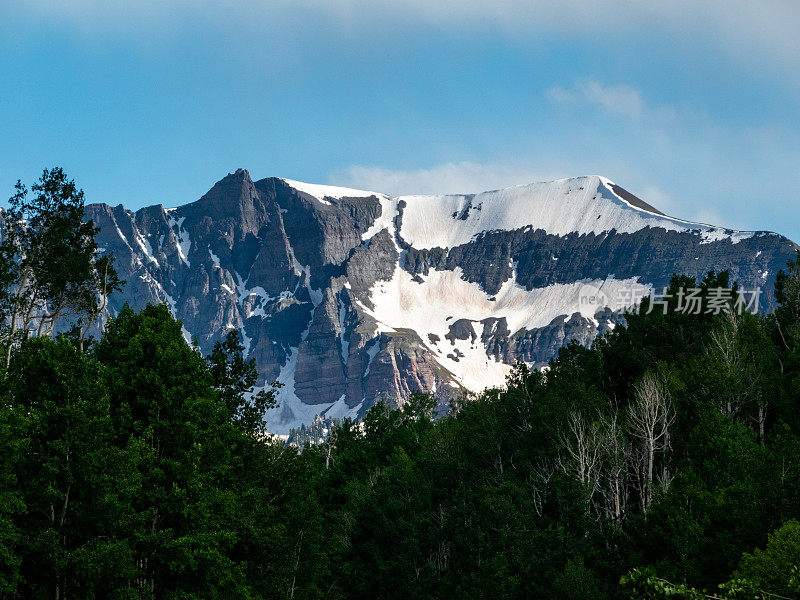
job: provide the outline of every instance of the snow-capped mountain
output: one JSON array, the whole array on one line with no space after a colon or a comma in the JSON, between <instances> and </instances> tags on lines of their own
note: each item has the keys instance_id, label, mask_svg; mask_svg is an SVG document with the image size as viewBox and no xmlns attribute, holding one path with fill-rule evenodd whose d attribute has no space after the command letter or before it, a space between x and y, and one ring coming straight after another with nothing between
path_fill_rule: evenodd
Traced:
<instances>
[{"instance_id":1,"label":"snow-capped mountain","mask_svg":"<svg viewBox=\"0 0 800 600\"><path fill-rule=\"evenodd\" d=\"M269 178L253 182L245 169L223 178L200 200L170 209L157 204L135 212L103 204L88 205L87 214L101 229L98 240L103 251L114 253L126 289L111 300L112 314L126 302L135 308L165 301L205 353L232 328L240 331L249 357L255 359L264 386L276 379L282 383L279 406L268 415L272 432L283 433L317 416L360 416L379 396L399 401L415 390L434 391L444 403L454 393L501 384L516 360L541 366L572 338L586 344L620 320L607 307L579 303L580 291L589 285L607 299L632 290L641 295L667 284L673 272L700 276L709 270L728 269L741 286L771 289L777 271L798 252L795 243L769 232L741 232L670 218L605 178L594 176L527 185L472 195L390 197L380 193Z\"/></svg>"}]
</instances>

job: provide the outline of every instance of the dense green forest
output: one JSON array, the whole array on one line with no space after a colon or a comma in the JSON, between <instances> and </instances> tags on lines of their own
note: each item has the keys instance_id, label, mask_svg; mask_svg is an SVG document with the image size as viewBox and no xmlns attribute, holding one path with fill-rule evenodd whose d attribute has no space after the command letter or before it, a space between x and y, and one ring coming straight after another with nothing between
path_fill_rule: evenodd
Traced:
<instances>
[{"instance_id":1,"label":"dense green forest","mask_svg":"<svg viewBox=\"0 0 800 600\"><path fill-rule=\"evenodd\" d=\"M344 420L324 441L300 449L264 438L261 414L274 400L274 391L251 395L257 376L233 333L206 358L183 338L181 327L164 305L120 312L94 338L88 332L118 284L111 264L94 262L91 227L75 234L82 197L60 171L45 172L32 202L21 188L15 205L33 225L5 235L0 304L6 313L0 377L0 596L10 598L522 598L551 599L654 598L800 598L800 259L788 264L773 292L779 308L770 315L738 314L732 304L718 314L652 310L645 298L640 311L588 349L571 344L542 372L516 365L504 388L454 401L448 414L434 419L434 400L420 393L400 407L377 404L360 424ZM711 273L697 284L703 296L729 284L727 273ZM53 273L39 256L56 256L69 258L72 271ZM77 319L77 326L58 334L54 316L58 310ZM675 276L671 291L696 286L693 279ZM20 285L38 295L37 304L17 293ZM29 320L24 326L12 323L20 314Z\"/></svg>"}]
</instances>

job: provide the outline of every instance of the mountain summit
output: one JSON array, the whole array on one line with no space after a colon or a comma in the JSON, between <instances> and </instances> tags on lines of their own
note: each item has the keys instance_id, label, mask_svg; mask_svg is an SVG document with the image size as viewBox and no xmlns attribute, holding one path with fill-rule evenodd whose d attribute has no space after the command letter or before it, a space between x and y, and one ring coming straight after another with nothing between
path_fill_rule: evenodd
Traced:
<instances>
[{"instance_id":1,"label":"mountain summit","mask_svg":"<svg viewBox=\"0 0 800 600\"><path fill-rule=\"evenodd\" d=\"M253 181L245 169L226 176L198 201L168 209L159 204L131 212L120 205L90 204L85 210L100 228L98 242L103 251L115 254L126 287L109 306L112 315L127 301L134 309L164 301L184 324L186 338L195 337L205 353L232 328L240 332L249 358L254 358L264 386L275 380L283 382L278 407L269 414L270 430L280 434L317 416L361 416L379 397L400 402L415 390L434 391L443 403L462 390L478 391L501 383L516 360L542 366L572 339L587 344L621 319L604 305L583 306L579 301L582 287L591 286L607 298L633 290L638 297L666 285L673 273L701 276L710 270L727 269L743 287L771 290L777 273L798 250L796 243L770 232L741 232L669 217L606 178L594 176L539 183L470 195L400 196L272 178Z\"/></svg>"}]
</instances>

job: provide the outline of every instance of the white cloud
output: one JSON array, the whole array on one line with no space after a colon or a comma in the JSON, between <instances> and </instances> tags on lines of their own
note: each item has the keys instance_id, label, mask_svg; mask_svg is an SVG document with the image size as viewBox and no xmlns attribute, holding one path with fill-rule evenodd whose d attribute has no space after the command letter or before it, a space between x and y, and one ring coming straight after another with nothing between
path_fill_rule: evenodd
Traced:
<instances>
[{"instance_id":1,"label":"white cloud","mask_svg":"<svg viewBox=\"0 0 800 600\"><path fill-rule=\"evenodd\" d=\"M573 102L582 100L598 105L608 112L618 114L632 118L637 118L641 116L645 107L641 92L636 88L625 85L606 85L594 80L584 80L576 83L572 91L559 86L554 87L549 90L550 97L559 102Z\"/></svg>"},{"instance_id":2,"label":"white cloud","mask_svg":"<svg viewBox=\"0 0 800 600\"><path fill-rule=\"evenodd\" d=\"M652 123L676 120L680 112L674 107L665 105L657 106L652 106L646 103L641 92L638 88L624 84L614 85L605 84L594 79L578 80L570 90L560 86L554 86L547 91L548 97L560 104L575 104L584 103L598 106L607 113L634 119L646 118Z\"/></svg>"},{"instance_id":3,"label":"white cloud","mask_svg":"<svg viewBox=\"0 0 800 600\"><path fill-rule=\"evenodd\" d=\"M375 190L391 195L473 193L541 181L556 179L567 175L516 165L508 165L493 163L484 164L465 161L456 163L446 163L423 169L397 170L384 167L354 165L331 175L331 184L355 188Z\"/></svg>"}]
</instances>

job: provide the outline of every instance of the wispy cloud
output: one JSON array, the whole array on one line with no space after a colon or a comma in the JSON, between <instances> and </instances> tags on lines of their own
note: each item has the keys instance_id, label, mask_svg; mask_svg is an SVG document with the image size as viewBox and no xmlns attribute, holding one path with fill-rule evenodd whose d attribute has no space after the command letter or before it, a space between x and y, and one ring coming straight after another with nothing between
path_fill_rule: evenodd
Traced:
<instances>
[{"instance_id":1,"label":"wispy cloud","mask_svg":"<svg viewBox=\"0 0 800 600\"><path fill-rule=\"evenodd\" d=\"M653 106L646 102L640 89L624 84L608 84L592 79L578 81L570 88L559 86L551 87L546 94L554 101L561 104L574 105L584 104L597 106L608 114L621 116L633 119L645 118L653 124L676 119L681 111L672 106L664 105Z\"/></svg>"},{"instance_id":2,"label":"wispy cloud","mask_svg":"<svg viewBox=\"0 0 800 600\"><path fill-rule=\"evenodd\" d=\"M331 175L331 183L350 187L375 190L392 195L473 193L540 181L555 179L563 175L553 170L539 170L524 166L493 163L483 164L475 162L465 161L454 163L445 163L428 168L401 170L375 166L354 165Z\"/></svg>"},{"instance_id":3,"label":"wispy cloud","mask_svg":"<svg viewBox=\"0 0 800 600\"><path fill-rule=\"evenodd\" d=\"M569 102L584 101L598 105L607 112L618 114L632 118L637 118L641 116L645 108L641 92L636 88L625 85L606 85L594 80L584 80L576 83L572 90L557 86L553 87L548 92L551 98L559 102Z\"/></svg>"}]
</instances>

